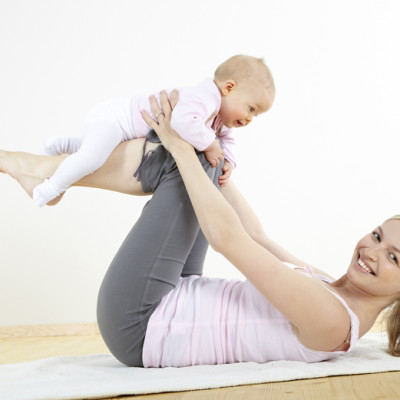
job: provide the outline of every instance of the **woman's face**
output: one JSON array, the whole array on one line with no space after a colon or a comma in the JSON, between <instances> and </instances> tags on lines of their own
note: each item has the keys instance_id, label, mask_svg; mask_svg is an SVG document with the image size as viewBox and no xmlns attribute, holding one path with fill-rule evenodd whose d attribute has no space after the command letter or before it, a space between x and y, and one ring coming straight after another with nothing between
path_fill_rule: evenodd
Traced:
<instances>
[{"instance_id":1,"label":"woman's face","mask_svg":"<svg viewBox=\"0 0 400 400\"><path fill-rule=\"evenodd\" d=\"M362 238L356 246L351 263L348 269L347 275L349 280L357 287L361 290L375 296L386 296L396 298L400 297L400 220L389 220Z\"/></svg>"}]
</instances>

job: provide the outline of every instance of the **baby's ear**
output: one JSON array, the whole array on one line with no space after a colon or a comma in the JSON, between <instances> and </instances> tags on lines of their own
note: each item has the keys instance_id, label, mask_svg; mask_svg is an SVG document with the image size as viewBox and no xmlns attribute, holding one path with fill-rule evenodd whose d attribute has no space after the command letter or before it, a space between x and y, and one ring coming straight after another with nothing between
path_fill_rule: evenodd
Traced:
<instances>
[{"instance_id":1,"label":"baby's ear","mask_svg":"<svg viewBox=\"0 0 400 400\"><path fill-rule=\"evenodd\" d=\"M224 95L225 96L231 93L237 86L236 82L233 80L229 80L225 81L222 87L222 91L221 89L222 95Z\"/></svg>"}]
</instances>

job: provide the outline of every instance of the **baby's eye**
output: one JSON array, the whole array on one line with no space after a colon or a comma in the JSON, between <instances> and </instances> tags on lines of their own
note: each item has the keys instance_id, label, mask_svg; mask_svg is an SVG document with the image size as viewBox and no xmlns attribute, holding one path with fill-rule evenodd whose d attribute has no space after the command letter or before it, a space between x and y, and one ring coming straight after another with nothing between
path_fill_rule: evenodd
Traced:
<instances>
[{"instance_id":1,"label":"baby's eye","mask_svg":"<svg viewBox=\"0 0 400 400\"><path fill-rule=\"evenodd\" d=\"M379 242L380 242L381 238L380 240L380 235L376 232L372 232L373 237Z\"/></svg>"},{"instance_id":2,"label":"baby's eye","mask_svg":"<svg viewBox=\"0 0 400 400\"><path fill-rule=\"evenodd\" d=\"M250 105L249 110L250 112L254 112L255 110L255 108L251 106Z\"/></svg>"}]
</instances>

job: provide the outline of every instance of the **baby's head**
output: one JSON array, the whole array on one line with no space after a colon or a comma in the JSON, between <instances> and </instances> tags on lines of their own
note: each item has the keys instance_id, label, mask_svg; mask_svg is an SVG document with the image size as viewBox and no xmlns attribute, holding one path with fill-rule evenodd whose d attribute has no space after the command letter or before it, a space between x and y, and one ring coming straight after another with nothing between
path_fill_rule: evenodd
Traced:
<instances>
[{"instance_id":1,"label":"baby's head","mask_svg":"<svg viewBox=\"0 0 400 400\"><path fill-rule=\"evenodd\" d=\"M224 62L215 70L214 81L218 87L222 96L220 112L219 113L222 123L229 128L246 126L251 122L253 117L261 114L269 110L272 105L275 94L275 87L271 72L262 59L250 56L242 55L235 55Z\"/></svg>"}]
</instances>

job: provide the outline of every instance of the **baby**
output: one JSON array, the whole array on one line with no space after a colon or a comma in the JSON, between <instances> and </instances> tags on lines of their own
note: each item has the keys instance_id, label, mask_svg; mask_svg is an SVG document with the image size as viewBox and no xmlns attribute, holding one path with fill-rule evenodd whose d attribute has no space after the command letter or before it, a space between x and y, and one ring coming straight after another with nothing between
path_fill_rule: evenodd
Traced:
<instances>
[{"instance_id":1,"label":"baby","mask_svg":"<svg viewBox=\"0 0 400 400\"><path fill-rule=\"evenodd\" d=\"M220 178L221 186L225 185L236 165L232 128L246 126L251 122L253 117L266 112L273 104L275 89L272 75L262 59L244 55L235 55L224 62L215 70L214 79L207 79L194 87L178 88L179 100L172 113L171 126L196 149L204 152L207 159L214 168L224 157L223 174ZM54 174L36 187L33 192L33 199L37 205L43 206L59 196L72 184L102 166L113 150L123 141L146 136L150 129L141 116L141 111L145 110L152 116L148 96L137 95L130 98L119 98L106 101L96 106L89 114L84 121L82 137L51 137L46 141L43 151L44 155L71 154L60 165ZM220 146L221 141L224 151Z\"/></svg>"}]
</instances>

